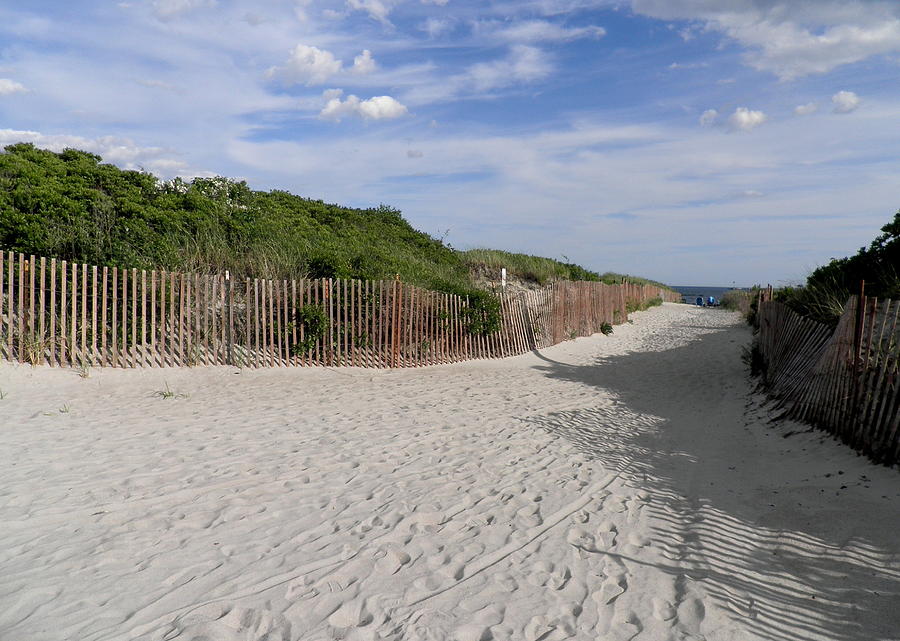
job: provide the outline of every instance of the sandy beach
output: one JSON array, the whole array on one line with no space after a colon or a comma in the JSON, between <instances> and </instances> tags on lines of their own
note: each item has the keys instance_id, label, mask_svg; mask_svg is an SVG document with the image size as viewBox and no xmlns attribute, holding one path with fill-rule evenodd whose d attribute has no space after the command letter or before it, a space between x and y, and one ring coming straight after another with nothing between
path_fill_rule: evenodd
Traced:
<instances>
[{"instance_id":1,"label":"sandy beach","mask_svg":"<svg viewBox=\"0 0 900 641\"><path fill-rule=\"evenodd\" d=\"M639 314L612 335L582 338L520 357L407 370L317 369L239 370L231 367L130 371L93 368L85 378L73 370L0 364L0 641L205 640L209 641L378 640L466 641L505 640L900 640L900 473L877 466L804 424L773 421L739 357L752 335L736 313L667 303Z\"/></svg>"}]
</instances>

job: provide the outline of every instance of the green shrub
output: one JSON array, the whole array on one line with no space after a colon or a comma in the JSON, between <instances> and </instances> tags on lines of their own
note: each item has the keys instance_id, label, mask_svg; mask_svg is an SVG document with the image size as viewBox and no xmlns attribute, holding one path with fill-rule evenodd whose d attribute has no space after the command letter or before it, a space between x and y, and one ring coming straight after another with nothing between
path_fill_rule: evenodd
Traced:
<instances>
[{"instance_id":1,"label":"green shrub","mask_svg":"<svg viewBox=\"0 0 900 641\"><path fill-rule=\"evenodd\" d=\"M329 324L328 317L323 306L314 304L308 304L293 311L293 325L289 327L289 331L295 329L302 330L303 338L298 340L291 348L292 353L296 355L307 355L325 335Z\"/></svg>"}]
</instances>

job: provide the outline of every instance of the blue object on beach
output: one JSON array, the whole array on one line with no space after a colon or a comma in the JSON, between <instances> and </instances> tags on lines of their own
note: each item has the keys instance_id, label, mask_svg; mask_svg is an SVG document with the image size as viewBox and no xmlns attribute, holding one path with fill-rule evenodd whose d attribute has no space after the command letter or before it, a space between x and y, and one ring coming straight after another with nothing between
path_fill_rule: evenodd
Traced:
<instances>
[{"instance_id":1,"label":"blue object on beach","mask_svg":"<svg viewBox=\"0 0 900 641\"><path fill-rule=\"evenodd\" d=\"M696 304L699 306L703 306L703 298L699 296L698 296L696 300Z\"/></svg>"},{"instance_id":2,"label":"blue object on beach","mask_svg":"<svg viewBox=\"0 0 900 641\"><path fill-rule=\"evenodd\" d=\"M708 306L715 306L716 304L716 300L713 296L709 296L711 297L708 297L708 303L707 301Z\"/></svg>"}]
</instances>

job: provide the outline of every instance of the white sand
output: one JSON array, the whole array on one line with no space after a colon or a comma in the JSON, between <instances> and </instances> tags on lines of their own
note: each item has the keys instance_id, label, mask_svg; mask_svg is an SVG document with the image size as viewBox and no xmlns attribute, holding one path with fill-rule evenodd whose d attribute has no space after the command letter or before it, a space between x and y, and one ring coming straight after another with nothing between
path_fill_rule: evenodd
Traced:
<instances>
[{"instance_id":1,"label":"white sand","mask_svg":"<svg viewBox=\"0 0 900 641\"><path fill-rule=\"evenodd\" d=\"M377 639L569 639L900 640L900 476L797 424L772 424L750 390L739 352L751 335L731 313L669 304L637 315L612 336L581 339L523 357L402 371L343 369L240 371L230 368L131 371L93 370L86 380L71 371L0 364L0 639L6 641ZM162 398L166 386L179 397Z\"/></svg>"}]
</instances>

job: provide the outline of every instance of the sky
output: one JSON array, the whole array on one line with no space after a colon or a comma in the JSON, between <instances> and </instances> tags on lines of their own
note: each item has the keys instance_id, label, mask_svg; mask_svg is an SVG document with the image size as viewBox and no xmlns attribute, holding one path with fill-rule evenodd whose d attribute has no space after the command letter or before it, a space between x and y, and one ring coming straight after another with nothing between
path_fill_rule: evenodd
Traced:
<instances>
[{"instance_id":1,"label":"sky","mask_svg":"<svg viewBox=\"0 0 900 641\"><path fill-rule=\"evenodd\" d=\"M900 207L900 4L895 0L175 0L0 0L0 146L25 141L56 151L69 147L88 150L123 168L148 170L162 178L221 175L244 180L255 190L282 189L307 197L354 207L394 206L416 227L459 249L486 247L550 256L598 270L631 273L679 286L801 283L812 269L869 243Z\"/></svg>"}]
</instances>

